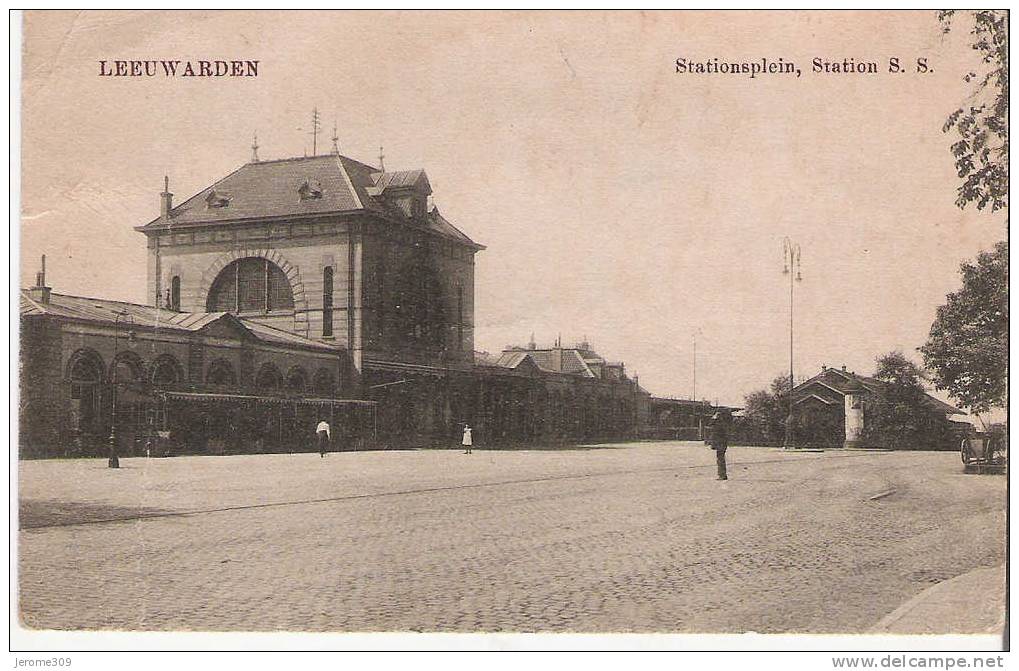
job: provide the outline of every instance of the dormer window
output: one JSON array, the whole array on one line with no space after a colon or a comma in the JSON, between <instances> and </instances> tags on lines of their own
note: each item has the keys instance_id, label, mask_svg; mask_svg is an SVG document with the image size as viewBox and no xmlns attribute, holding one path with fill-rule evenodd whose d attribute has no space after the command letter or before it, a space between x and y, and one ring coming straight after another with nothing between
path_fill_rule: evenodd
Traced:
<instances>
[{"instance_id":1,"label":"dormer window","mask_svg":"<svg viewBox=\"0 0 1019 671\"><path fill-rule=\"evenodd\" d=\"M322 197L322 190L321 183L317 180L305 180L298 189L299 196L301 201L319 199Z\"/></svg>"},{"instance_id":2,"label":"dormer window","mask_svg":"<svg viewBox=\"0 0 1019 671\"><path fill-rule=\"evenodd\" d=\"M205 200L208 209L216 209L228 207L231 199L228 195L214 190L210 191Z\"/></svg>"}]
</instances>

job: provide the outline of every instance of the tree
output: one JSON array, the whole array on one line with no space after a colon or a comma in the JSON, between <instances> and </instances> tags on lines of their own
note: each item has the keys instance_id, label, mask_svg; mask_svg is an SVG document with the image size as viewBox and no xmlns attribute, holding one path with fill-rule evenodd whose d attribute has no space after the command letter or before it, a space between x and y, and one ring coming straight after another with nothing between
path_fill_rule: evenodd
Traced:
<instances>
[{"instance_id":1,"label":"tree","mask_svg":"<svg viewBox=\"0 0 1019 671\"><path fill-rule=\"evenodd\" d=\"M780 375L773 379L769 389L758 390L745 396L744 401L743 419L741 423L742 440L752 443L768 445L782 445L785 433L785 424L788 413L788 397L790 385L789 375Z\"/></svg>"},{"instance_id":2,"label":"tree","mask_svg":"<svg viewBox=\"0 0 1019 671\"><path fill-rule=\"evenodd\" d=\"M862 439L865 444L896 449L939 449L944 446L949 435L949 423L944 415L930 408L924 384L925 372L898 351L894 351L877 358L874 377L883 383L880 392L869 396L864 405L864 429Z\"/></svg>"},{"instance_id":3,"label":"tree","mask_svg":"<svg viewBox=\"0 0 1019 671\"><path fill-rule=\"evenodd\" d=\"M1008 185L1008 12L999 10L981 10L968 13L974 21L970 33L973 40L972 48L980 53L982 62L988 68L982 74L970 72L963 78L967 82L977 82L973 92L965 104L949 115L943 127L943 132L957 131L959 138L951 147L959 177L963 180L957 191L956 205L961 208L972 202L981 210L990 205L993 212L1007 207ZM956 14L955 10L939 11L939 18L944 34L951 31Z\"/></svg>"},{"instance_id":4,"label":"tree","mask_svg":"<svg viewBox=\"0 0 1019 671\"><path fill-rule=\"evenodd\" d=\"M975 263L964 262L960 269L964 284L959 291L949 294L945 304L939 307L926 344L920 349L937 388L945 391L975 413L983 413L994 407L1004 407L1007 391L1008 345L1008 248L1006 242L999 242L992 251L979 254Z\"/></svg>"}]
</instances>

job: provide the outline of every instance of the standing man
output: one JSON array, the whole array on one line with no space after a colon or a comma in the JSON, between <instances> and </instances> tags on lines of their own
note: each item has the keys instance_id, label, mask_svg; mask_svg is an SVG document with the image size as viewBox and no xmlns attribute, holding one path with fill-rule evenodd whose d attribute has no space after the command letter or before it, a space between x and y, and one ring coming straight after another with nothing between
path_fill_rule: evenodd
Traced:
<instances>
[{"instance_id":1,"label":"standing man","mask_svg":"<svg viewBox=\"0 0 1019 671\"><path fill-rule=\"evenodd\" d=\"M320 457L324 458L329 446L330 440L330 425L323 419L318 424L316 428L317 439L320 453Z\"/></svg>"},{"instance_id":2,"label":"standing man","mask_svg":"<svg viewBox=\"0 0 1019 671\"><path fill-rule=\"evenodd\" d=\"M721 409L714 414L712 426L711 447L716 452L717 472L717 480L727 480L727 474L725 457L725 453L728 446L732 423L732 417L730 411L726 409Z\"/></svg>"}]
</instances>

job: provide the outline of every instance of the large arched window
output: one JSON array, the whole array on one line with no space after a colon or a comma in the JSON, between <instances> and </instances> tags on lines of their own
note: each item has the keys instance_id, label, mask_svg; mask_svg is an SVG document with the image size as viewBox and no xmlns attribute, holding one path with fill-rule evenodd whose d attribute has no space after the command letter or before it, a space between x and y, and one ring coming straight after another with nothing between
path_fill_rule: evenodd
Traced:
<instances>
[{"instance_id":1,"label":"large arched window","mask_svg":"<svg viewBox=\"0 0 1019 671\"><path fill-rule=\"evenodd\" d=\"M276 265L266 258L251 257L234 261L223 269L212 284L207 301L207 311L240 313L265 312L292 310L294 306L293 296L290 285L285 273Z\"/></svg>"}]
</instances>

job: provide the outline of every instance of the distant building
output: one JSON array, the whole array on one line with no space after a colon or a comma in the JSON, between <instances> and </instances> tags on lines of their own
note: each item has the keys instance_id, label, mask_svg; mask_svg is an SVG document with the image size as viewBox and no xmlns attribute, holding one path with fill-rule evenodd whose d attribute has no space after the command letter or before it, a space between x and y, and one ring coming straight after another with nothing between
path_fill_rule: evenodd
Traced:
<instances>
[{"instance_id":1,"label":"distant building","mask_svg":"<svg viewBox=\"0 0 1019 671\"><path fill-rule=\"evenodd\" d=\"M341 447L404 446L457 442L465 422L473 427L476 444L522 441L568 442L634 439L646 394L619 363L607 362L584 343L576 348L513 348L494 360L474 359L474 260L483 247L454 226L430 203L431 186L424 170L388 171L336 154L249 163L175 206L167 179L160 200L160 216L137 228L148 241L146 306L50 293L43 277L22 294L22 456L101 453L112 423L126 453L137 453L153 434L175 443L180 452L312 450L314 417L327 412L338 424Z\"/></svg>"},{"instance_id":2,"label":"distant building","mask_svg":"<svg viewBox=\"0 0 1019 671\"><path fill-rule=\"evenodd\" d=\"M844 447L856 447L861 445L861 440L867 419L867 404L881 394L887 386L886 382L850 371L844 366L840 369L824 367L820 373L793 388L793 402L796 409L799 425L815 427L827 435L809 436L800 436L801 440L822 442L836 438ZM926 393L925 402L929 412L947 418L956 415L965 415L965 412ZM829 427L837 427L837 432L830 431Z\"/></svg>"},{"instance_id":3,"label":"distant building","mask_svg":"<svg viewBox=\"0 0 1019 671\"><path fill-rule=\"evenodd\" d=\"M653 397L648 398L648 420L642 424L640 433L642 438L665 440L703 440L707 437L712 415L724 406L713 405L709 401Z\"/></svg>"}]
</instances>

